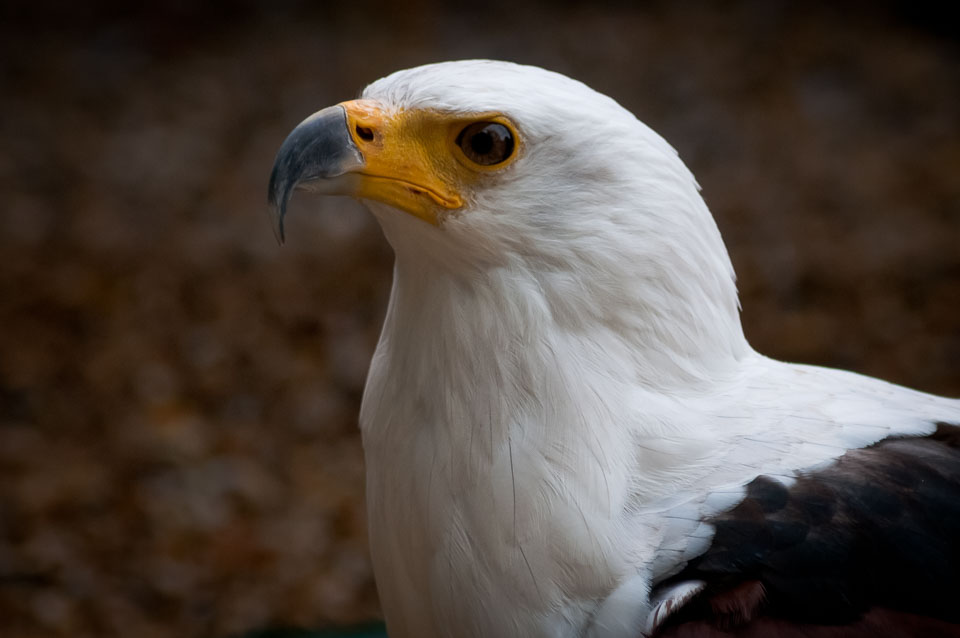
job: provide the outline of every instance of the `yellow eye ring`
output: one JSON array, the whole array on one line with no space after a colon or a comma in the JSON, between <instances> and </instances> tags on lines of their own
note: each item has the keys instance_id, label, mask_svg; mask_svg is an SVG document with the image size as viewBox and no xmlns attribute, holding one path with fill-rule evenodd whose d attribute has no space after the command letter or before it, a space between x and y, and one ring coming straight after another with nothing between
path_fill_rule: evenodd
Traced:
<instances>
[{"instance_id":1,"label":"yellow eye ring","mask_svg":"<svg viewBox=\"0 0 960 638\"><path fill-rule=\"evenodd\" d=\"M459 150L458 154L462 162L473 168L495 169L500 167L516 156L518 148L517 136L512 126L498 118L496 119L474 121L461 128L454 139L454 143Z\"/></svg>"}]
</instances>

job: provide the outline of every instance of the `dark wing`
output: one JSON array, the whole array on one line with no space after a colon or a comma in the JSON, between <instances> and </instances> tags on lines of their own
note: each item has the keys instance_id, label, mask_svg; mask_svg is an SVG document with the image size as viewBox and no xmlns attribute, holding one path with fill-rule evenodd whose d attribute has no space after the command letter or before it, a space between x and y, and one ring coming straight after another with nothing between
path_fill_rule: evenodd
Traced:
<instances>
[{"instance_id":1,"label":"dark wing","mask_svg":"<svg viewBox=\"0 0 960 638\"><path fill-rule=\"evenodd\" d=\"M814 636L882 636L925 637L960 636L960 427L943 424L929 437L887 439L866 448L851 451L824 469L801 475L791 487L761 476L748 485L748 496L737 507L713 519L716 531L711 548L657 588L668 588L687 581L704 581L704 589L665 622L656 635L670 638Z\"/></svg>"}]
</instances>

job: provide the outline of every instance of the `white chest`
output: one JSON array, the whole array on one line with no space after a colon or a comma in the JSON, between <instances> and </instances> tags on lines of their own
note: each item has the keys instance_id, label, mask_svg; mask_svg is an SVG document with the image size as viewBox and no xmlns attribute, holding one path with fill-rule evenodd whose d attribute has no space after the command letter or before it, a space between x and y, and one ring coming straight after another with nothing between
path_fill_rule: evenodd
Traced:
<instances>
[{"instance_id":1,"label":"white chest","mask_svg":"<svg viewBox=\"0 0 960 638\"><path fill-rule=\"evenodd\" d=\"M541 454L539 447L508 438L506 446L496 446L492 455L469 455L469 444L462 450L447 439L413 432L405 443L367 446L367 492L371 547L380 593L392 636L577 636L599 596L609 591L618 578L612 551L614 526L611 517L598 515L597 508L582 504L598 502Z\"/></svg>"},{"instance_id":2,"label":"white chest","mask_svg":"<svg viewBox=\"0 0 960 638\"><path fill-rule=\"evenodd\" d=\"M591 404L586 395L597 396L582 380L578 387L550 387L562 383L562 375L544 374L536 381L546 386L519 393L478 383L460 383L452 371L449 388L441 382L418 396L419 383L408 375L400 378L383 359L375 360L362 413L371 547L378 587L392 638L446 636L580 636L598 600L614 587L628 566L616 538L629 488L630 444L615 437L628 435L605 410ZM477 378L511 381L499 370L477 374ZM540 397L557 397L546 407ZM468 388L469 396L460 396L458 388Z\"/></svg>"}]
</instances>

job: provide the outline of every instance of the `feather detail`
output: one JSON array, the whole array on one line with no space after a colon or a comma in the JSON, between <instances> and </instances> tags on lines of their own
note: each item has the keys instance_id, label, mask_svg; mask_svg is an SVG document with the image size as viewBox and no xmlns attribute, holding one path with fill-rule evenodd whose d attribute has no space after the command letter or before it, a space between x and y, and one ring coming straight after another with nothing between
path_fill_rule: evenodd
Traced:
<instances>
[{"instance_id":1,"label":"feather detail","mask_svg":"<svg viewBox=\"0 0 960 638\"><path fill-rule=\"evenodd\" d=\"M877 454L879 441L901 438L881 449L909 456L907 437L954 436L936 431L936 422L960 422L960 404L852 373L772 361L754 352L743 336L732 264L694 177L666 141L609 98L559 74L511 63L474 60L430 65L398 72L369 85L362 96L384 113L420 114L455 133L464 122L494 117L510 122L517 134L515 162L460 173L462 162L451 159L436 176L466 203L430 224L382 203L368 203L396 254L393 287L382 334L370 367L360 417L366 463L370 544L380 597L391 638L562 637L620 638L645 627L672 635L713 635L714 623L696 618L685 634L674 623L703 604L730 626L784 628L758 613L783 597L776 576L740 578L717 591L714 577L752 558L718 551L734 536L751 548L751 521L779 543L797 542L797 527L774 518L810 487L811 477ZM890 617L883 609L867 611L863 622ZM781 556L765 546L763 556Z\"/></svg>"},{"instance_id":2,"label":"feather detail","mask_svg":"<svg viewBox=\"0 0 960 638\"><path fill-rule=\"evenodd\" d=\"M644 633L648 635L652 634L663 625L670 616L677 611L696 595L703 590L706 585L704 581L695 580L691 581L681 581L659 589L651 598L652 609L644 628Z\"/></svg>"}]
</instances>

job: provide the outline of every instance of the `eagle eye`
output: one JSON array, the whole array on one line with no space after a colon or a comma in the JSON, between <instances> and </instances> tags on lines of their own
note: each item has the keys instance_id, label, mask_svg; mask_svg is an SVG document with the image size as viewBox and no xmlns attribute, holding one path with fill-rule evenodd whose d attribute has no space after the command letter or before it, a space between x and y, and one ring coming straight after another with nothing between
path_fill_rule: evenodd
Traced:
<instances>
[{"instance_id":1,"label":"eagle eye","mask_svg":"<svg viewBox=\"0 0 960 638\"><path fill-rule=\"evenodd\" d=\"M472 162L482 166L492 166L506 161L513 153L515 146L513 132L506 126L497 122L482 121L473 123L465 127L457 136L456 143L466 157Z\"/></svg>"}]
</instances>

